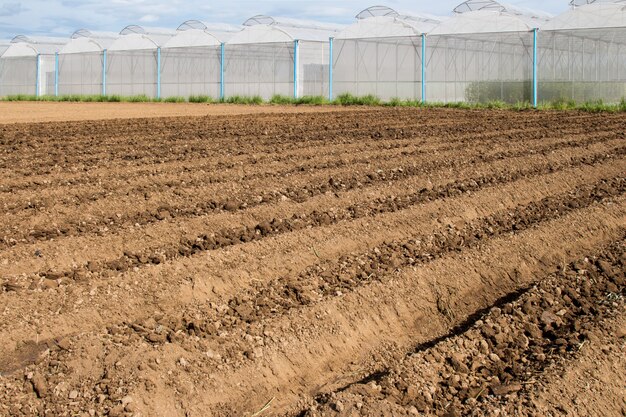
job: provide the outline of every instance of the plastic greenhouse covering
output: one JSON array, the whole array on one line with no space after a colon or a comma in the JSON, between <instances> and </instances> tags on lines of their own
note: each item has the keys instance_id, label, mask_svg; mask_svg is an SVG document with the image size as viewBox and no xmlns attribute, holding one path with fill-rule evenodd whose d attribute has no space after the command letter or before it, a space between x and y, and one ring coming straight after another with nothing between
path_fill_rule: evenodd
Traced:
<instances>
[{"instance_id":1,"label":"plastic greenhouse covering","mask_svg":"<svg viewBox=\"0 0 626 417\"><path fill-rule=\"evenodd\" d=\"M266 100L274 95L292 96L297 95L326 95L328 88L329 58L329 38L336 34L339 26L307 21L258 15L251 18L244 22L244 29L236 34L225 44L225 80L224 87L226 96L242 95L249 96L260 96Z\"/></svg>"},{"instance_id":2,"label":"plastic greenhouse covering","mask_svg":"<svg viewBox=\"0 0 626 417\"><path fill-rule=\"evenodd\" d=\"M479 11L490 11L503 12L517 16L531 25L536 26L543 22L549 21L552 17L552 15L548 13L517 6L492 0L467 0L456 7L453 11L460 14L468 12Z\"/></svg>"},{"instance_id":3,"label":"plastic greenhouse covering","mask_svg":"<svg viewBox=\"0 0 626 417\"><path fill-rule=\"evenodd\" d=\"M391 98L414 99L421 100L422 36L410 36L408 37L397 37L350 39L336 39L333 43L333 92L337 94L350 93L356 95L374 95L386 100Z\"/></svg>"},{"instance_id":4,"label":"plastic greenhouse covering","mask_svg":"<svg viewBox=\"0 0 626 417\"><path fill-rule=\"evenodd\" d=\"M539 96L544 100L573 100L579 102L594 100L602 100L608 102L617 102L626 96L626 4L612 4L605 2L596 2L571 9L543 26L539 40Z\"/></svg>"},{"instance_id":5,"label":"plastic greenhouse covering","mask_svg":"<svg viewBox=\"0 0 626 417\"><path fill-rule=\"evenodd\" d=\"M95 32L84 29L80 29L73 33L70 40L59 52L59 67L58 92L62 95L96 95L102 93L103 76L104 50L110 47L119 35L115 33Z\"/></svg>"},{"instance_id":6,"label":"plastic greenhouse covering","mask_svg":"<svg viewBox=\"0 0 626 417\"><path fill-rule=\"evenodd\" d=\"M7 44L0 42L0 95L27 94L114 94L129 96L142 94L153 97L205 95L217 98L237 95L270 98L274 95L295 96L313 95L335 97L340 94L375 95L384 100L395 98L441 102L529 101L535 104L542 101L559 100L618 102L626 95L626 0L560 0L568 10L557 16L493 0L468 0L458 4L446 18L420 13L402 13L385 6L372 6L358 13L354 22L348 26L264 15L252 16L240 26L189 20L181 24L177 30L128 26L118 33L93 32L86 29L77 30L69 39L17 36Z\"/></svg>"},{"instance_id":7,"label":"plastic greenhouse covering","mask_svg":"<svg viewBox=\"0 0 626 417\"><path fill-rule=\"evenodd\" d=\"M428 45L426 59L428 78L427 88L428 100L438 102L483 102L497 100L513 103L531 100L533 34L527 31L515 32L506 32L466 34L444 34L427 37Z\"/></svg>"},{"instance_id":8,"label":"plastic greenhouse covering","mask_svg":"<svg viewBox=\"0 0 626 417\"><path fill-rule=\"evenodd\" d=\"M204 95L214 97L220 97L221 65L221 44L229 40L241 27L231 25L211 24L195 20L189 20L180 25L175 36L168 40L164 45L162 51L161 71L162 89L161 93L163 97Z\"/></svg>"},{"instance_id":9,"label":"plastic greenhouse covering","mask_svg":"<svg viewBox=\"0 0 626 417\"><path fill-rule=\"evenodd\" d=\"M0 58L4 52L9 48L10 44L8 41L0 41Z\"/></svg>"},{"instance_id":10,"label":"plastic greenhouse covering","mask_svg":"<svg viewBox=\"0 0 626 417\"><path fill-rule=\"evenodd\" d=\"M106 94L126 96L145 95L149 97L159 97L158 85L159 75L160 48L175 35L175 31L157 28L148 28L132 25L122 29L119 37L112 43L107 52L106 59Z\"/></svg>"},{"instance_id":11,"label":"plastic greenhouse covering","mask_svg":"<svg viewBox=\"0 0 626 417\"><path fill-rule=\"evenodd\" d=\"M11 40L9 47L5 50L0 59L0 96L19 94L27 94L36 95L55 94L55 55L68 40L62 38L40 37L33 37L20 35Z\"/></svg>"},{"instance_id":12,"label":"plastic greenhouse covering","mask_svg":"<svg viewBox=\"0 0 626 417\"><path fill-rule=\"evenodd\" d=\"M626 0L571 0L570 3L571 6L581 6L586 4L601 3L626 3Z\"/></svg>"}]
</instances>

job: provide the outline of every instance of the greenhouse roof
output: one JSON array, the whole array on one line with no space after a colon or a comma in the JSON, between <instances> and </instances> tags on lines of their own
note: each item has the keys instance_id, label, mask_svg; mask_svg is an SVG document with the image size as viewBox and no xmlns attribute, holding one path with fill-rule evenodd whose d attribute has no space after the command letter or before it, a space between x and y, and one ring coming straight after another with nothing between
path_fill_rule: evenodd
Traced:
<instances>
[{"instance_id":1,"label":"greenhouse roof","mask_svg":"<svg viewBox=\"0 0 626 417\"><path fill-rule=\"evenodd\" d=\"M519 16L504 12L492 10L479 10L458 14L451 18L443 22L429 33L431 35L487 33L504 32L519 32L532 30L533 26Z\"/></svg>"},{"instance_id":2,"label":"greenhouse roof","mask_svg":"<svg viewBox=\"0 0 626 417\"><path fill-rule=\"evenodd\" d=\"M176 31L168 29L158 28L151 28L134 25L129 25L122 30L119 37L112 43L108 49L111 51L138 50L147 50L156 49L162 46L176 34Z\"/></svg>"},{"instance_id":3,"label":"greenhouse roof","mask_svg":"<svg viewBox=\"0 0 626 417\"><path fill-rule=\"evenodd\" d=\"M356 16L357 21L353 24L340 31L335 37L339 39L362 38L385 37L415 36L423 33L427 33L439 24L440 20L432 16L417 14L411 15L399 13L393 9L385 6L372 6L362 11Z\"/></svg>"},{"instance_id":4,"label":"greenhouse roof","mask_svg":"<svg viewBox=\"0 0 626 417\"><path fill-rule=\"evenodd\" d=\"M583 5L569 10L548 22L541 27L542 30L588 29L597 28L626 27L626 3L616 3L598 2L591 4Z\"/></svg>"},{"instance_id":5,"label":"greenhouse roof","mask_svg":"<svg viewBox=\"0 0 626 417\"><path fill-rule=\"evenodd\" d=\"M105 32L93 31L86 29L78 29L71 35L71 39L87 38L106 39L115 39L119 37L119 34L114 32Z\"/></svg>"},{"instance_id":6,"label":"greenhouse roof","mask_svg":"<svg viewBox=\"0 0 626 417\"><path fill-rule=\"evenodd\" d=\"M73 32L70 41L58 52L62 54L89 52L99 52L110 47L119 36L117 33L111 32L95 32L85 29L81 29Z\"/></svg>"},{"instance_id":7,"label":"greenhouse roof","mask_svg":"<svg viewBox=\"0 0 626 417\"><path fill-rule=\"evenodd\" d=\"M10 57L38 56L38 54L47 55L51 55L56 53L60 50L62 46L68 42L68 39L64 38L42 37L33 37L21 35L18 35L11 40L9 46L3 54L3 58Z\"/></svg>"},{"instance_id":8,"label":"greenhouse roof","mask_svg":"<svg viewBox=\"0 0 626 417\"><path fill-rule=\"evenodd\" d=\"M328 41L329 38L334 36L342 26L311 21L285 18L281 18L259 15L249 19L244 24L244 29L234 35L227 43L232 44L264 43L285 42L290 42L295 40L310 41Z\"/></svg>"},{"instance_id":9,"label":"greenhouse roof","mask_svg":"<svg viewBox=\"0 0 626 417\"><path fill-rule=\"evenodd\" d=\"M272 25L302 29L311 29L333 31L341 30L346 25L342 25L303 19L297 19L285 17L279 17L263 15L257 15L246 20L242 26L268 25Z\"/></svg>"},{"instance_id":10,"label":"greenhouse roof","mask_svg":"<svg viewBox=\"0 0 626 417\"><path fill-rule=\"evenodd\" d=\"M177 29L177 31L184 31L196 29L203 30L210 32L235 32L241 30L242 28L241 26L221 23L208 23L203 21L197 20L187 20L180 25Z\"/></svg>"},{"instance_id":11,"label":"greenhouse roof","mask_svg":"<svg viewBox=\"0 0 626 417\"><path fill-rule=\"evenodd\" d=\"M241 27L232 25L222 24L210 24L197 20L189 20L180 25L175 36L168 40L164 45L165 48L215 46L228 41L237 32L241 30Z\"/></svg>"},{"instance_id":12,"label":"greenhouse roof","mask_svg":"<svg viewBox=\"0 0 626 417\"><path fill-rule=\"evenodd\" d=\"M459 14L475 11L484 10L503 12L522 17L526 19L546 22L554 16L546 12L538 11L501 2L494 0L467 0L456 7L452 12Z\"/></svg>"},{"instance_id":13,"label":"greenhouse roof","mask_svg":"<svg viewBox=\"0 0 626 417\"><path fill-rule=\"evenodd\" d=\"M365 9L356 15L356 18L360 20L368 19L374 17L379 17L383 16L392 17L396 17L405 20L427 22L437 24L446 18L423 13L401 13L389 7L377 5L379 6L372 6Z\"/></svg>"},{"instance_id":14,"label":"greenhouse roof","mask_svg":"<svg viewBox=\"0 0 626 417\"><path fill-rule=\"evenodd\" d=\"M0 41L0 56L9 48L10 44L10 42L8 41Z\"/></svg>"},{"instance_id":15,"label":"greenhouse roof","mask_svg":"<svg viewBox=\"0 0 626 417\"><path fill-rule=\"evenodd\" d=\"M570 5L575 7L584 5L588 4L601 3L626 3L626 0L570 0Z\"/></svg>"}]
</instances>

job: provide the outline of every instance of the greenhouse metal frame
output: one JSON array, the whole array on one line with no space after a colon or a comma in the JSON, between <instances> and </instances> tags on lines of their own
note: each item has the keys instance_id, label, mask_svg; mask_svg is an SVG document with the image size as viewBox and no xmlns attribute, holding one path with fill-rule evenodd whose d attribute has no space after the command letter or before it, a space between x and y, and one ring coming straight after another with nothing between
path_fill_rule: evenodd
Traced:
<instances>
[{"instance_id":1,"label":"greenhouse metal frame","mask_svg":"<svg viewBox=\"0 0 626 417\"><path fill-rule=\"evenodd\" d=\"M329 24L261 15L250 18L240 26L207 24L196 20L185 21L176 31L130 25L119 33L109 34L78 30L68 39L17 36L8 44L0 43L0 96L20 94L51 95L144 95L155 98L202 96L225 98L233 96L257 96L268 99L274 96L326 96L331 99L341 94L373 95L387 101L393 98L435 102L483 102L497 100L510 103L561 100L618 102L626 97L626 1L571 0L571 9L556 17L490 0L468 0L455 7L452 17L444 18L420 14L400 13L385 6L374 6L358 13L355 24L344 27Z\"/></svg>"}]
</instances>

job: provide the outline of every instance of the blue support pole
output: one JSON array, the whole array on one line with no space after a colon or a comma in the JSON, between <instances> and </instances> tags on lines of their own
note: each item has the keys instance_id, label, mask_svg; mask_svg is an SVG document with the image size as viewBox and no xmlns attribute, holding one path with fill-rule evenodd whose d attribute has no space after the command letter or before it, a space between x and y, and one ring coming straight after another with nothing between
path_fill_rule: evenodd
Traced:
<instances>
[{"instance_id":1,"label":"blue support pole","mask_svg":"<svg viewBox=\"0 0 626 417\"><path fill-rule=\"evenodd\" d=\"M299 67L298 59L299 41L296 39L294 42L294 75L294 98L298 99L298 65Z\"/></svg>"},{"instance_id":2,"label":"blue support pole","mask_svg":"<svg viewBox=\"0 0 626 417\"><path fill-rule=\"evenodd\" d=\"M55 97L58 97L59 93L59 55L57 51L55 54Z\"/></svg>"},{"instance_id":3,"label":"blue support pole","mask_svg":"<svg viewBox=\"0 0 626 417\"><path fill-rule=\"evenodd\" d=\"M37 54L36 59L36 82L35 89L36 87L35 96L38 97L40 96L40 64L41 58L40 54Z\"/></svg>"},{"instance_id":4,"label":"blue support pole","mask_svg":"<svg viewBox=\"0 0 626 417\"><path fill-rule=\"evenodd\" d=\"M421 102L424 104L426 101L426 35L422 33L421 64Z\"/></svg>"},{"instance_id":5,"label":"blue support pole","mask_svg":"<svg viewBox=\"0 0 626 417\"><path fill-rule=\"evenodd\" d=\"M220 60L220 98L222 101L225 97L225 79L224 75L225 71L225 44L221 42L221 48L220 46L221 51Z\"/></svg>"},{"instance_id":6,"label":"blue support pole","mask_svg":"<svg viewBox=\"0 0 626 417\"><path fill-rule=\"evenodd\" d=\"M332 38L329 38L329 101L333 101L333 50L334 38L330 37Z\"/></svg>"},{"instance_id":7,"label":"blue support pole","mask_svg":"<svg viewBox=\"0 0 626 417\"><path fill-rule=\"evenodd\" d=\"M533 88L532 86L533 93L532 104L535 109L538 105L538 66L537 51L538 47L537 43L538 35L538 29L535 28L533 31Z\"/></svg>"},{"instance_id":8,"label":"blue support pole","mask_svg":"<svg viewBox=\"0 0 626 417\"><path fill-rule=\"evenodd\" d=\"M155 98L160 99L161 97L161 49L159 46L157 49L157 94L156 92L157 97Z\"/></svg>"},{"instance_id":9,"label":"blue support pole","mask_svg":"<svg viewBox=\"0 0 626 417\"><path fill-rule=\"evenodd\" d=\"M102 95L105 96L107 95L107 49L103 50L102 72Z\"/></svg>"}]
</instances>

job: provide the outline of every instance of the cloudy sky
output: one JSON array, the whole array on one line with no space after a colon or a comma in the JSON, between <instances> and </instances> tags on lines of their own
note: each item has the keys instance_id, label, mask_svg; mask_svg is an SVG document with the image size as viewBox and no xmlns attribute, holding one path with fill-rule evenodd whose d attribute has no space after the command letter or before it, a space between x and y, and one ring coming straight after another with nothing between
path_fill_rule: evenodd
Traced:
<instances>
[{"instance_id":1,"label":"cloudy sky","mask_svg":"<svg viewBox=\"0 0 626 417\"><path fill-rule=\"evenodd\" d=\"M326 0L188 0L0 0L0 39L9 39L18 34L57 36L67 37L77 29L86 28L93 30L118 32L128 24L136 24L158 27L175 28L185 20L196 19L214 23L218 22L240 24L247 18L257 14L264 14L325 21L337 23L351 23L359 11L374 4L383 4L400 11L424 12L439 15L447 15L461 0L336 0L332 1ZM568 0L509 0L508 3L557 14L567 9Z\"/></svg>"}]
</instances>

